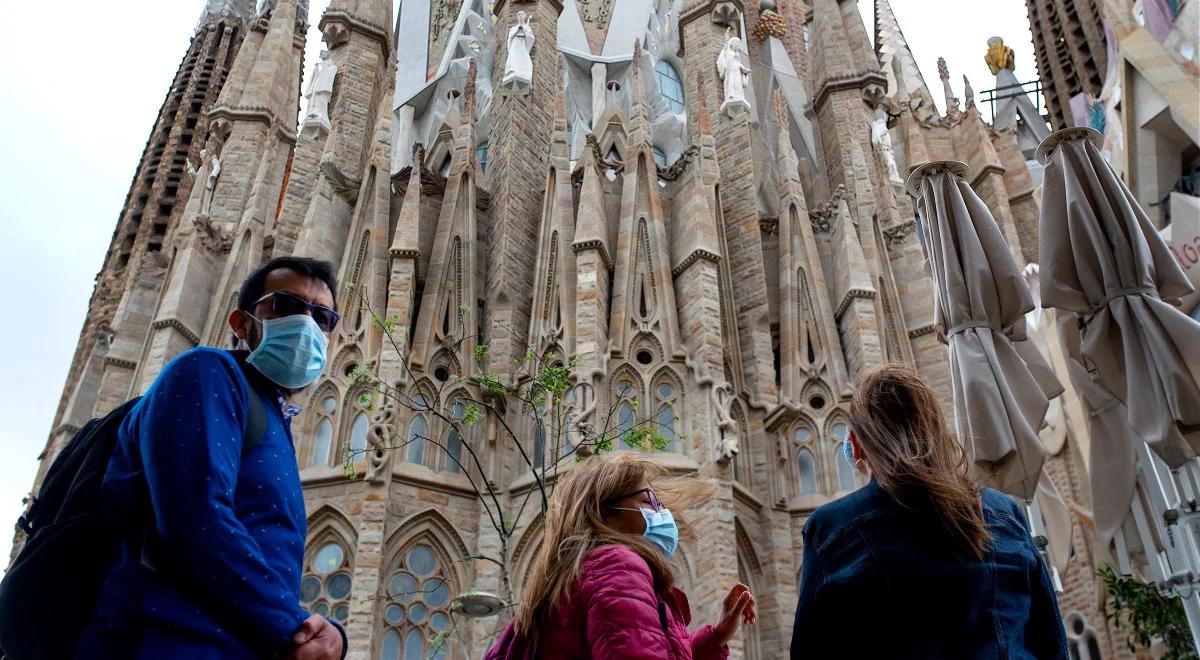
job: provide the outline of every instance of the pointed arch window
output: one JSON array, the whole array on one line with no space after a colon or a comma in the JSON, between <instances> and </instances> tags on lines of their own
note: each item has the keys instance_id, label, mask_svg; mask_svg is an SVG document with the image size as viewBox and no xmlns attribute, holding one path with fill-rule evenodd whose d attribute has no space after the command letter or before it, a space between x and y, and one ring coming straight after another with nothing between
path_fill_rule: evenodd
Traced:
<instances>
[{"instance_id":1,"label":"pointed arch window","mask_svg":"<svg viewBox=\"0 0 1200 660\"><path fill-rule=\"evenodd\" d=\"M414 414L407 433L405 457L406 462L420 464L425 464L425 448L429 430L428 423L424 414L418 412ZM427 402L423 395L419 394L413 397L416 410L422 410L427 408Z\"/></svg>"},{"instance_id":2,"label":"pointed arch window","mask_svg":"<svg viewBox=\"0 0 1200 660\"><path fill-rule=\"evenodd\" d=\"M488 159L489 143L485 141L476 147L476 158L479 166L480 172L486 174L488 163Z\"/></svg>"},{"instance_id":3,"label":"pointed arch window","mask_svg":"<svg viewBox=\"0 0 1200 660\"><path fill-rule=\"evenodd\" d=\"M659 60L656 65L656 69L661 97L668 109L677 114L682 114L685 108L684 99L684 91L681 76L675 67L669 62L665 60Z\"/></svg>"},{"instance_id":4,"label":"pointed arch window","mask_svg":"<svg viewBox=\"0 0 1200 660\"><path fill-rule=\"evenodd\" d=\"M801 495L810 495L818 492L817 473L816 461L811 450L812 431L806 426L798 426L793 431L792 438L796 448L797 482L797 492Z\"/></svg>"},{"instance_id":5,"label":"pointed arch window","mask_svg":"<svg viewBox=\"0 0 1200 660\"><path fill-rule=\"evenodd\" d=\"M318 415L311 442L308 446L309 453L303 464L306 467L326 466L330 464L333 445L334 427L333 418L337 408L337 402L331 391L318 396L316 411Z\"/></svg>"},{"instance_id":6,"label":"pointed arch window","mask_svg":"<svg viewBox=\"0 0 1200 660\"><path fill-rule=\"evenodd\" d=\"M339 541L328 541L321 544L312 555L306 565L300 588L300 600L303 607L314 614L319 614L339 623L345 623L349 615L349 606L352 584L351 567L347 550Z\"/></svg>"},{"instance_id":7,"label":"pointed arch window","mask_svg":"<svg viewBox=\"0 0 1200 660\"><path fill-rule=\"evenodd\" d=\"M833 453L835 457L838 491L855 491L859 485L854 465L846 456L842 445L848 440L849 432L848 426L842 422L837 422L831 428L831 434L833 441Z\"/></svg>"},{"instance_id":8,"label":"pointed arch window","mask_svg":"<svg viewBox=\"0 0 1200 660\"><path fill-rule=\"evenodd\" d=\"M445 572L445 562L431 546L425 543L418 543L400 553L399 560L386 585L386 594L383 615L385 630L380 650L380 660L443 660L449 657L449 642L444 633L451 628L450 607L451 593Z\"/></svg>"},{"instance_id":9,"label":"pointed arch window","mask_svg":"<svg viewBox=\"0 0 1200 660\"><path fill-rule=\"evenodd\" d=\"M622 376L618 382L615 391L618 399L617 412L617 434L624 442L629 432L636 426L636 411L639 405L639 391L629 376ZM627 447L632 445L625 443Z\"/></svg>"},{"instance_id":10,"label":"pointed arch window","mask_svg":"<svg viewBox=\"0 0 1200 660\"><path fill-rule=\"evenodd\" d=\"M458 473L462 471L461 467L463 444L463 438L457 424L451 424L448 431L445 450L448 455L444 463L445 472ZM456 400L452 405L450 411L451 419L459 422L465 417L465 407L461 402Z\"/></svg>"},{"instance_id":11,"label":"pointed arch window","mask_svg":"<svg viewBox=\"0 0 1200 660\"><path fill-rule=\"evenodd\" d=\"M654 387L655 415L655 427L657 432L663 436L667 444L666 450L670 452L676 451L677 423L679 406L679 389L676 383L668 378L661 378Z\"/></svg>"},{"instance_id":12,"label":"pointed arch window","mask_svg":"<svg viewBox=\"0 0 1200 660\"><path fill-rule=\"evenodd\" d=\"M369 420L366 411L360 411L355 417L351 427L350 438L350 450L354 459L356 460L362 457L366 450L369 427Z\"/></svg>"},{"instance_id":13,"label":"pointed arch window","mask_svg":"<svg viewBox=\"0 0 1200 660\"><path fill-rule=\"evenodd\" d=\"M799 268L797 272L797 290L800 326L798 335L799 343L800 361L803 366L810 369L819 365L821 354L821 342L816 320L817 316L813 302L807 276L804 268Z\"/></svg>"}]
</instances>

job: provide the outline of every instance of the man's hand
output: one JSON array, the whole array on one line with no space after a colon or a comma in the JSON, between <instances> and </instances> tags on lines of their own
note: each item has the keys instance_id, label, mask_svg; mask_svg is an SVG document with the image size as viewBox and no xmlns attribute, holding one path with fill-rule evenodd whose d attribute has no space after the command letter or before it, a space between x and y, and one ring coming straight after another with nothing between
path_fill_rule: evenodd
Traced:
<instances>
[{"instance_id":1,"label":"man's hand","mask_svg":"<svg viewBox=\"0 0 1200 660\"><path fill-rule=\"evenodd\" d=\"M314 614L304 621L301 627L293 636L293 641L296 645L291 656L296 660L340 660L343 654L343 639L339 630L322 616Z\"/></svg>"}]
</instances>

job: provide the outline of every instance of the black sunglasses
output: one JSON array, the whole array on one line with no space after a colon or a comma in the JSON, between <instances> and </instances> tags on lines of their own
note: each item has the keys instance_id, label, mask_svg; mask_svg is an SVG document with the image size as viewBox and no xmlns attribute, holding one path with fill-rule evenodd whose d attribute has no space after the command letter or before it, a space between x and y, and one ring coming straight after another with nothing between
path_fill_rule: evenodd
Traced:
<instances>
[{"instance_id":1,"label":"black sunglasses","mask_svg":"<svg viewBox=\"0 0 1200 660\"><path fill-rule=\"evenodd\" d=\"M603 505L608 508L611 508L621 501L630 497L641 494L645 495L643 502L651 507L655 512L660 510L664 507L658 500L654 492L651 488L644 488L637 491L618 497L607 500Z\"/></svg>"},{"instance_id":2,"label":"black sunglasses","mask_svg":"<svg viewBox=\"0 0 1200 660\"><path fill-rule=\"evenodd\" d=\"M252 304L251 309L266 301L270 300L272 312L281 317L303 314L311 316L319 328L325 332L332 332L336 327L340 317L338 313L327 307L310 303L299 297L283 291L274 291L263 296Z\"/></svg>"}]
</instances>

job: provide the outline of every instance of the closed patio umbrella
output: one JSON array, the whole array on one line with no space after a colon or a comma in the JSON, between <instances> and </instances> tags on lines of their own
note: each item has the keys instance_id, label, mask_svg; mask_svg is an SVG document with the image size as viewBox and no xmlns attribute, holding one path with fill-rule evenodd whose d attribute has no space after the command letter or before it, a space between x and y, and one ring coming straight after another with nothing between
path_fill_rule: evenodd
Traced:
<instances>
[{"instance_id":1,"label":"closed patio umbrella","mask_svg":"<svg viewBox=\"0 0 1200 660\"><path fill-rule=\"evenodd\" d=\"M1037 436L1048 407L1048 388L1051 396L1062 390L1054 378L1041 384L1013 343L1025 338L1025 314L1035 307L1023 275L989 209L963 179L967 167L962 163L943 161L918 166L909 176L908 189L918 200L926 251L935 284L935 322L945 334L949 348L956 429L967 450L979 479L1028 503L1036 493L1047 452ZM1042 359L1035 349L1027 352L1031 359Z\"/></svg>"},{"instance_id":2,"label":"closed patio umbrella","mask_svg":"<svg viewBox=\"0 0 1200 660\"><path fill-rule=\"evenodd\" d=\"M1095 500L1097 528L1102 540L1113 539L1121 572L1129 573L1133 564L1144 566L1142 577L1167 592L1181 596L1195 642L1200 646L1200 513L1196 512L1200 489L1200 465L1195 457L1200 444L1200 324L1170 304L1193 290L1159 233L1123 182L1098 152L1099 134L1090 129L1073 128L1054 132L1039 146L1038 157L1045 165L1040 234L1042 304L1074 314L1063 314L1060 332L1066 352L1072 356L1072 379L1089 410L1092 433L1091 481L1106 486Z\"/></svg>"},{"instance_id":3,"label":"closed patio umbrella","mask_svg":"<svg viewBox=\"0 0 1200 660\"><path fill-rule=\"evenodd\" d=\"M1076 313L1080 318L1080 357L1089 374L1125 406L1129 424L1171 468L1177 468L1195 456L1200 446L1200 325L1167 302L1191 293L1192 288L1160 236L1126 186L1095 148L1100 135L1090 129L1073 128L1055 132L1042 143L1037 154L1046 163L1040 227L1041 289L1042 305Z\"/></svg>"}]
</instances>

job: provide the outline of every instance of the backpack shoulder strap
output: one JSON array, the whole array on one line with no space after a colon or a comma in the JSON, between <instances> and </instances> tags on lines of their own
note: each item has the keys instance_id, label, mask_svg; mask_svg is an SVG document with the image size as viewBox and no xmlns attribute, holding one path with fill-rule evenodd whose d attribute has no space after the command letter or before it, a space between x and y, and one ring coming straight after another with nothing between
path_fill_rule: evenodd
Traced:
<instances>
[{"instance_id":1,"label":"backpack shoulder strap","mask_svg":"<svg viewBox=\"0 0 1200 660\"><path fill-rule=\"evenodd\" d=\"M238 359L238 351L230 351L238 361L247 390L247 417L243 432L242 454L243 458L248 454L259 444L266 432L269 398L255 387L253 380L248 372L250 368L243 359ZM275 405L271 401L269 405Z\"/></svg>"},{"instance_id":2,"label":"backpack shoulder strap","mask_svg":"<svg viewBox=\"0 0 1200 660\"><path fill-rule=\"evenodd\" d=\"M256 388L248 384L248 400L247 421L245 426L241 453L244 458L259 444L265 434L267 425L267 412L265 398Z\"/></svg>"}]
</instances>

